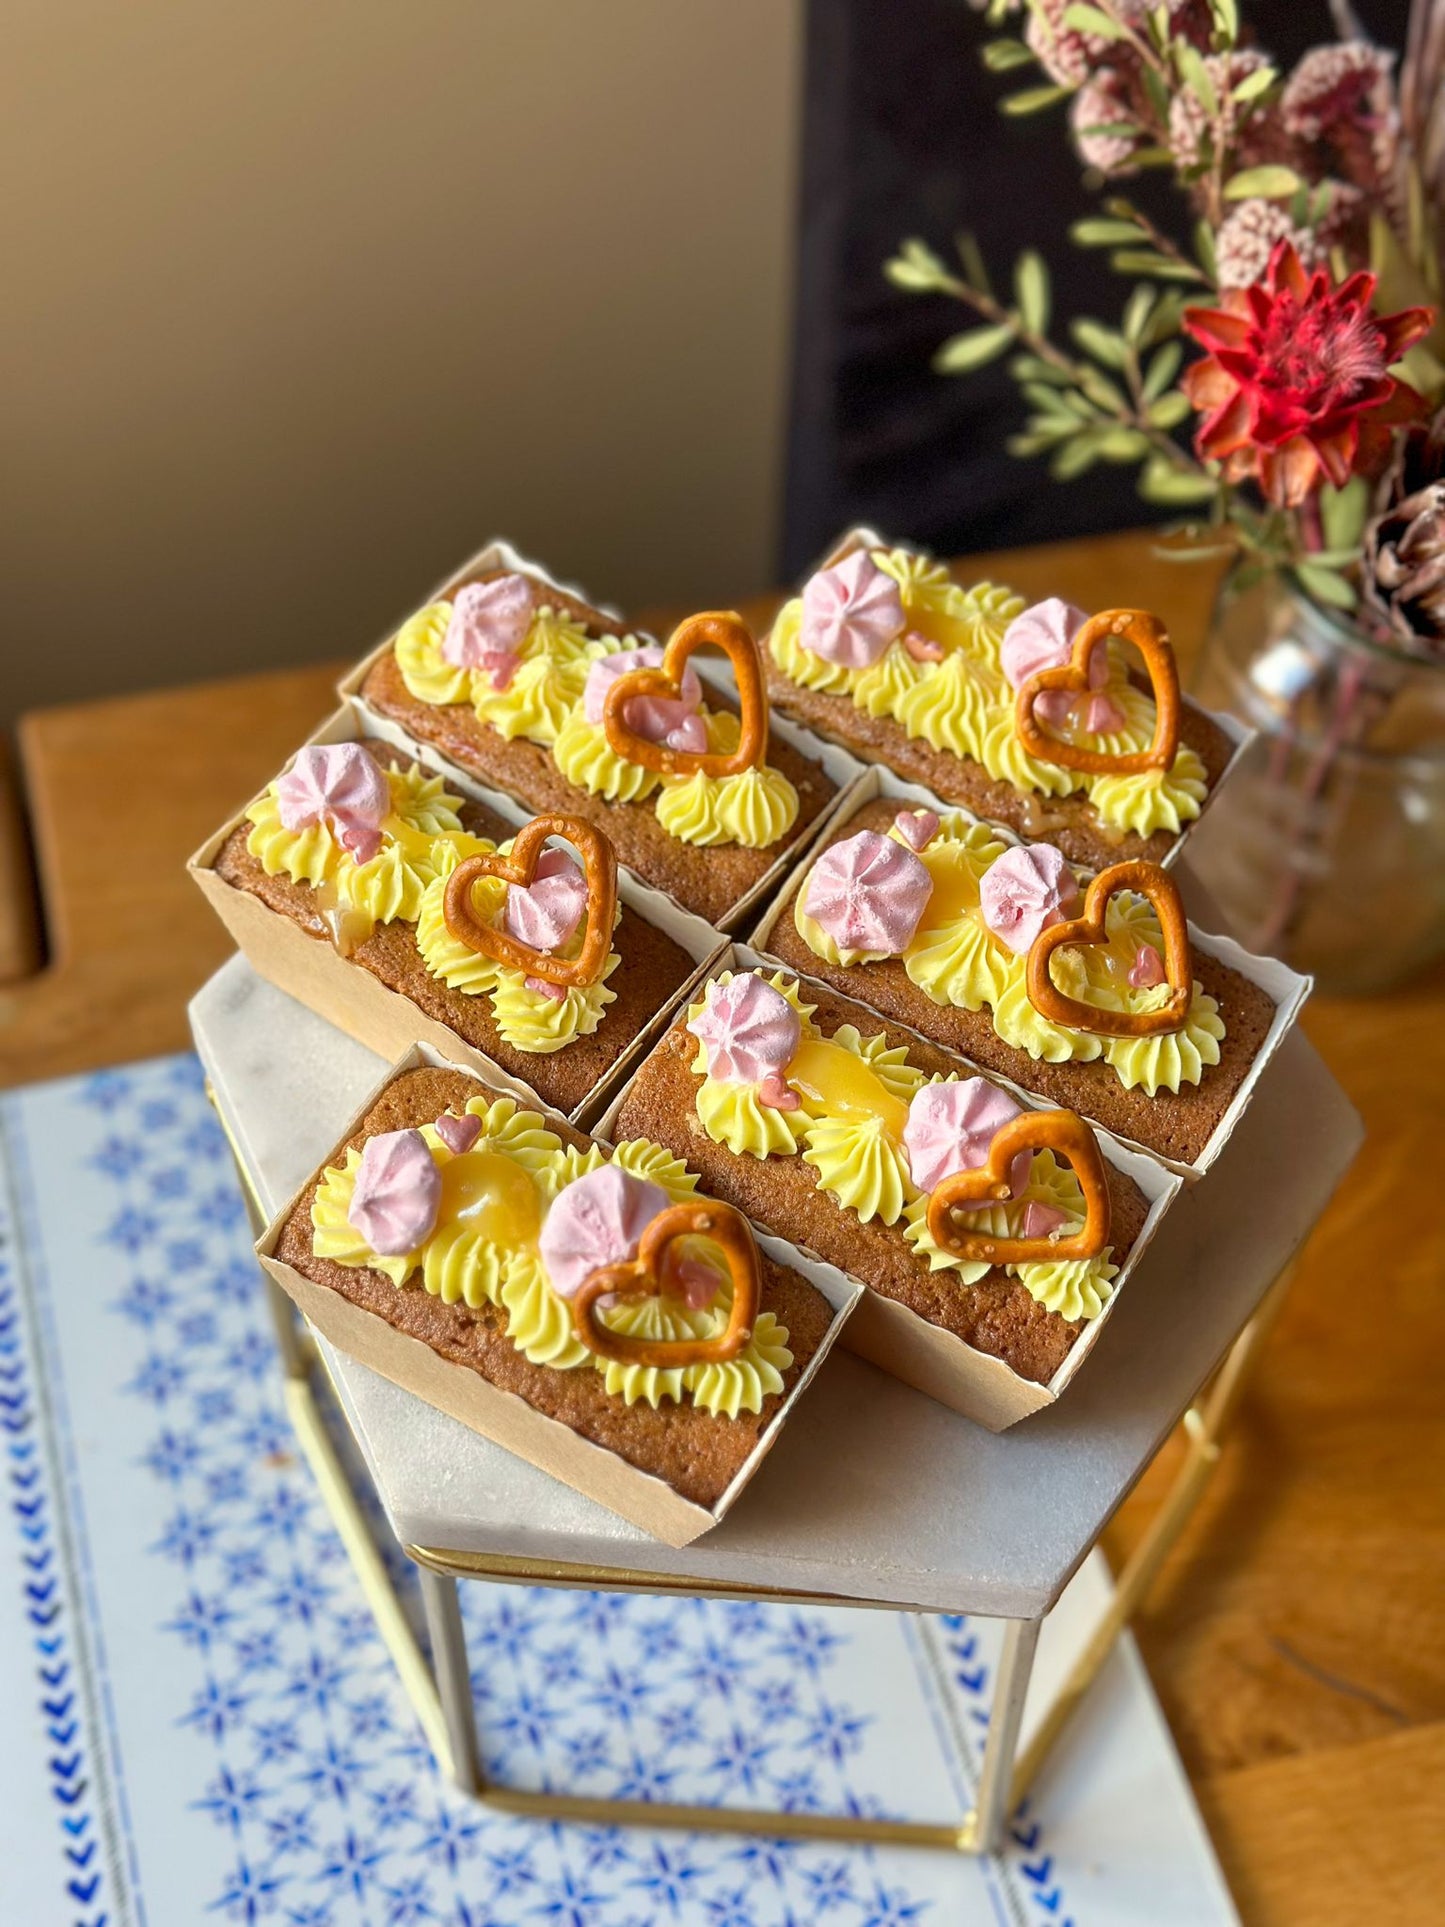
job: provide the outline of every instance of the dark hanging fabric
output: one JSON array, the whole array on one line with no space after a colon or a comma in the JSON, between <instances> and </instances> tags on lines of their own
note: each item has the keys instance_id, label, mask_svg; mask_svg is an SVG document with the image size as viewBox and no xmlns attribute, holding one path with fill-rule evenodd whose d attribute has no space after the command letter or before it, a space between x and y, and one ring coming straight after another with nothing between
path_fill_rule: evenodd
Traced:
<instances>
[{"instance_id":1,"label":"dark hanging fabric","mask_svg":"<svg viewBox=\"0 0 1445 1927\"><path fill-rule=\"evenodd\" d=\"M904 238L918 234L946 258L959 228L976 235L998 289L1006 295L1016 254L1029 245L1043 253L1054 281L1055 338L1067 342L1066 318L1080 313L1116 320L1132 283L1110 271L1104 255L1078 250L1067 239L1071 222L1094 209L1059 108L1019 120L999 114L999 97L1035 82L1034 69L996 76L983 69L979 51L992 30L960 0L809 0L794 345L781 567L785 580L797 578L845 525L863 520L946 553L1009 546L1134 525L1158 517L1136 494L1135 470L1100 464L1074 483L1054 483L1043 462L1013 458L1003 446L1027 412L1003 361L956 379L934 373L930 355L948 335L977 323L957 302L896 291L883 279L882 266ZM1307 49L1334 37L1324 0L1242 0L1258 42L1287 67ZM1182 206L1166 178L1145 175L1119 188L1181 239ZM1363 0L1356 9L1379 42L1402 46L1409 0Z\"/></svg>"}]
</instances>

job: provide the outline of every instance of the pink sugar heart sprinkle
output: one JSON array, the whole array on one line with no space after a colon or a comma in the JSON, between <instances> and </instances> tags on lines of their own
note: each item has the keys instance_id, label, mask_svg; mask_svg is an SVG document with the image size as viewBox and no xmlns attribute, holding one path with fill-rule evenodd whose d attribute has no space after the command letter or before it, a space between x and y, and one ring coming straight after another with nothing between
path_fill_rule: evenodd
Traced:
<instances>
[{"instance_id":1,"label":"pink sugar heart sprinkle","mask_svg":"<svg viewBox=\"0 0 1445 1927\"><path fill-rule=\"evenodd\" d=\"M435 1128L442 1141L453 1154L459 1156L471 1148L483 1129L483 1120L475 1114L458 1115L448 1112L437 1119Z\"/></svg>"},{"instance_id":2,"label":"pink sugar heart sprinkle","mask_svg":"<svg viewBox=\"0 0 1445 1927\"><path fill-rule=\"evenodd\" d=\"M1146 942L1139 946L1128 974L1128 981L1131 987L1138 989L1153 988L1166 982L1167 976L1163 960L1157 948Z\"/></svg>"},{"instance_id":3,"label":"pink sugar heart sprinkle","mask_svg":"<svg viewBox=\"0 0 1445 1927\"><path fill-rule=\"evenodd\" d=\"M913 660L922 663L932 663L943 660L944 652L941 645L916 631L909 630L901 639L903 648Z\"/></svg>"},{"instance_id":4,"label":"pink sugar heart sprinkle","mask_svg":"<svg viewBox=\"0 0 1445 1927\"><path fill-rule=\"evenodd\" d=\"M1062 1210L1038 1200L1030 1200L1026 1206L1022 1218L1022 1235L1027 1238L1049 1238L1068 1221L1068 1214Z\"/></svg>"},{"instance_id":5,"label":"pink sugar heart sprinkle","mask_svg":"<svg viewBox=\"0 0 1445 1927\"><path fill-rule=\"evenodd\" d=\"M901 811L895 819L894 827L912 850L919 852L926 847L940 829L940 817L929 808L914 811Z\"/></svg>"},{"instance_id":6,"label":"pink sugar heart sprinkle","mask_svg":"<svg viewBox=\"0 0 1445 1927\"><path fill-rule=\"evenodd\" d=\"M789 1087L780 1072L770 1071L757 1086L758 1101L765 1107L785 1111L791 1111L799 1108L800 1100L798 1094Z\"/></svg>"}]
</instances>

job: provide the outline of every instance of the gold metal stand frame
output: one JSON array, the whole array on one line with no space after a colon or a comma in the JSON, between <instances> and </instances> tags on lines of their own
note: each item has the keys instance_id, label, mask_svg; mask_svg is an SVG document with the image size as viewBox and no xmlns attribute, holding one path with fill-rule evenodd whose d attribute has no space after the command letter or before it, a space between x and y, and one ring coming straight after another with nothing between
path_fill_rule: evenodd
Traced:
<instances>
[{"instance_id":1,"label":"gold metal stand frame","mask_svg":"<svg viewBox=\"0 0 1445 1927\"><path fill-rule=\"evenodd\" d=\"M997 1851L1005 1828L1143 1600L1207 1487L1225 1433L1290 1282L1293 1266L1283 1271L1229 1350L1210 1385L1182 1419L1187 1454L1166 1499L1118 1576L1113 1595L1022 1753L1017 1743L1041 1620L1008 1620L974 1806L957 1823L875 1820L854 1816L570 1796L488 1783L481 1772L469 1663L456 1582L465 1578L526 1585L852 1607L873 1602L756 1586L700 1585L633 1569L403 1546L419 1570L432 1657L429 1662L413 1630L321 1412L315 1379L321 1357L288 1298L268 1275L265 1280L285 1374L285 1402L294 1430L436 1759L460 1788L497 1812L540 1820L600 1826L626 1825L942 1849L976 1854ZM231 1140L257 1236L266 1222L253 1181Z\"/></svg>"}]
</instances>

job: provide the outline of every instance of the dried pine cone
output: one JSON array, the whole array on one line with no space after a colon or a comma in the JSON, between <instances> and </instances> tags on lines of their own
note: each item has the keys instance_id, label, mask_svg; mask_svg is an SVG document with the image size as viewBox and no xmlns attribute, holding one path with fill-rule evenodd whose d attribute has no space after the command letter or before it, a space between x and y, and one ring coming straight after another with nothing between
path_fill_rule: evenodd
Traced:
<instances>
[{"instance_id":1,"label":"dried pine cone","mask_svg":"<svg viewBox=\"0 0 1445 1927\"><path fill-rule=\"evenodd\" d=\"M1362 577L1365 609L1387 640L1414 653L1445 656L1445 414L1443 410L1430 424L1411 429L1402 437L1395 459L1379 484L1374 516L1365 529Z\"/></svg>"}]
</instances>

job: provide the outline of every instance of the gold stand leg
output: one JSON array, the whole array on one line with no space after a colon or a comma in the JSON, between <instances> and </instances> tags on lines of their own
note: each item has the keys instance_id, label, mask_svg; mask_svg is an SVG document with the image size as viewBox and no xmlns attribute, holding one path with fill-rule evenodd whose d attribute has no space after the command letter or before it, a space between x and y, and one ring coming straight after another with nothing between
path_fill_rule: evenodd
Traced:
<instances>
[{"instance_id":1,"label":"gold stand leg","mask_svg":"<svg viewBox=\"0 0 1445 1927\"><path fill-rule=\"evenodd\" d=\"M432 1651L436 1688L445 1720L449 1746L452 1778L462 1791L477 1795L482 1787L474 1705L464 1627L455 1579L420 1568L419 1575Z\"/></svg>"},{"instance_id":2,"label":"gold stand leg","mask_svg":"<svg viewBox=\"0 0 1445 1927\"><path fill-rule=\"evenodd\" d=\"M419 1569L436 1670L428 1666L321 1415L312 1376L320 1357L281 1290L265 1278L283 1363L288 1415L435 1757L459 1787L496 1811L555 1822L671 1828L986 1853L997 1852L1006 1822L1033 1785L1045 1761L1138 1608L1200 1499L1219 1455L1220 1440L1289 1286L1293 1266L1282 1272L1227 1354L1205 1396L1183 1416L1190 1451L1162 1507L1117 1579L1114 1595L1021 1755L1017 1744L1041 1621L1008 1621L975 1806L957 1825L858 1817L591 1798L489 1785L481 1774L464 1630L455 1583L460 1576L510 1583L695 1595L700 1589L625 1569L404 1547ZM244 1163L227 1130L257 1235L266 1219ZM704 1596L806 1599L759 1588L717 1587ZM862 1605L857 1601L814 1599L812 1603Z\"/></svg>"},{"instance_id":3,"label":"gold stand leg","mask_svg":"<svg viewBox=\"0 0 1445 1927\"><path fill-rule=\"evenodd\" d=\"M988 1735L970 1828L960 1845L975 1853L994 1853L999 1849L1004 1826L1018 1802L1012 1791L1017 1743L1042 1620L1006 1622L1004 1645L989 1718Z\"/></svg>"}]
</instances>

